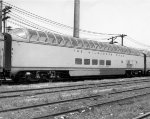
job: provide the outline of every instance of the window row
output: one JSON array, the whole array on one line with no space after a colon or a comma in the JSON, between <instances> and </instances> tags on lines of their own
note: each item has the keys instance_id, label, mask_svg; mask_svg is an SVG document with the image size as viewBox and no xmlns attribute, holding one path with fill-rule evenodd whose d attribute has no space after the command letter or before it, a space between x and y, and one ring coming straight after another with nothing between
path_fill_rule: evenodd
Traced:
<instances>
[{"instance_id":1,"label":"window row","mask_svg":"<svg viewBox=\"0 0 150 119\"><path fill-rule=\"evenodd\" d=\"M93 60L87 59L83 59L83 60L80 58L75 58L75 64L80 65L84 64L85 65L91 65L89 64L96 65L105 65L106 63L107 66L111 65L111 60L105 60L91 59ZM99 63L98 64L98 62L99 62Z\"/></svg>"}]
</instances>

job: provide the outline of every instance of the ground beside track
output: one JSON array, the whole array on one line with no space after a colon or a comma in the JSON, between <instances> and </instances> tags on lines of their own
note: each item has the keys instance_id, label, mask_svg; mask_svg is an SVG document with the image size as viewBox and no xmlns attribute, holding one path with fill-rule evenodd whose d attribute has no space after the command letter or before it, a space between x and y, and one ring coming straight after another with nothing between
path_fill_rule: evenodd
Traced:
<instances>
[{"instance_id":1,"label":"ground beside track","mask_svg":"<svg viewBox=\"0 0 150 119\"><path fill-rule=\"evenodd\" d=\"M84 109L79 112L75 113L69 113L71 114L56 117L56 119L63 119L61 118L68 119L129 119L140 114L142 114L149 110L150 110L150 101L149 103L150 96L149 95L139 98L137 98L130 100L120 102L109 105L106 105L98 107ZM0 102L3 103L3 107L1 103L0 110L2 110L5 108L11 108L7 106L16 107L17 107L25 105L28 105L29 103L34 104L42 102L47 102L47 104L50 100L43 100L43 97L39 97L32 95L24 95L18 100L15 99L17 98L11 99L7 99L7 101L3 99ZM8 86L7 88L2 86L1 89L3 89L3 91L8 90L15 89L17 90L23 88L21 89L32 88L37 88L49 86L59 86L70 85L72 84L65 82L67 83L63 83L45 84L40 84L24 85L12 86ZM78 91L76 92L71 92L59 94L57 95L58 96L54 95L48 97L52 99L51 100L55 100L56 97L60 100L66 99L71 97L75 97L81 94L84 94L89 92ZM26 119L26 117L20 117L21 113L19 111L15 111L17 112L14 112L7 116L8 117L10 117L10 119ZM45 108L40 108L43 110L39 110L41 109L35 107L33 110L33 113L38 113L47 111L47 109ZM62 110L67 110L66 105L59 108ZM53 110L54 108L58 108L56 105L54 106L50 106L49 109ZM75 84L84 83L86 84L88 82L75 82ZM81 103L74 103L73 105L78 105L83 106L79 104ZM104 90L99 92L103 92L107 93L107 90ZM0 112L0 118L4 118L5 119L3 115L2 116ZM68 104L68 108L72 108L71 105ZM95 93L99 90L94 90L94 94ZM92 81L88 81L89 84ZM12 105L6 105L10 103ZM120 80L125 80L123 79L117 79ZM126 79L129 80L134 80L132 79ZM90 92L91 92L91 90L87 90ZM96 81L94 82L98 82L100 81ZM7 115L7 114L8 113L4 114Z\"/></svg>"},{"instance_id":2,"label":"ground beside track","mask_svg":"<svg viewBox=\"0 0 150 119\"><path fill-rule=\"evenodd\" d=\"M100 106L85 110L79 113L79 112L66 115L63 115L56 118L54 119L62 119L63 117L67 119L134 119L134 118L144 114L148 112L150 112L150 95L146 95L148 96L137 97L139 98L130 99L125 101L119 101L116 103ZM150 119L150 117L148 118L143 118L146 119Z\"/></svg>"}]
</instances>

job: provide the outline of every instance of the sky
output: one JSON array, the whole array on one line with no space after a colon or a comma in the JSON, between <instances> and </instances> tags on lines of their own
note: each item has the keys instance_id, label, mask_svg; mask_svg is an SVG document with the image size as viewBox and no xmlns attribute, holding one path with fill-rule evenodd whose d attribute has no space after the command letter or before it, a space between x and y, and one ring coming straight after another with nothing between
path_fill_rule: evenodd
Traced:
<instances>
[{"instance_id":1,"label":"sky","mask_svg":"<svg viewBox=\"0 0 150 119\"><path fill-rule=\"evenodd\" d=\"M150 0L80 0L80 29L101 33L118 34L125 34L129 36L131 38L124 38L124 45L132 47L150 49L150 12L149 14L150 8ZM74 4L74 0L3 0L6 2L16 6L27 11L60 23L73 27L73 20ZM84 34L83 36L81 33L80 37L86 37L91 38L94 36ZM115 40L119 43L120 43L121 40L119 38ZM52 27L50 26L46 26L50 28ZM103 40L104 42L108 40ZM100 37L100 41L102 40Z\"/></svg>"}]
</instances>

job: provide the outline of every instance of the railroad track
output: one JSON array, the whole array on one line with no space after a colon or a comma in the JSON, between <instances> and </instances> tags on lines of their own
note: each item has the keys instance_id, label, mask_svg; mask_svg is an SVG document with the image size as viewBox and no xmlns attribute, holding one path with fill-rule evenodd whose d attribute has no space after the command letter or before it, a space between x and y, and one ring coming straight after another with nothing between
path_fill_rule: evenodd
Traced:
<instances>
[{"instance_id":1,"label":"railroad track","mask_svg":"<svg viewBox=\"0 0 150 119\"><path fill-rule=\"evenodd\" d=\"M67 114L73 112L79 112L80 110L84 110L86 108L93 107L106 104L115 102L128 99L137 97L145 95L150 94L150 85L145 85L141 87L131 86L132 87L119 88L112 88L108 90L104 90L105 93L101 94L93 95L91 95L75 98L63 100L60 101L60 100L47 103L34 105L32 106L28 106L19 108L7 109L0 110L0 114L5 113L15 113L15 111L30 110L30 109L35 108L40 108L44 107L45 108L49 108L58 105L67 105L69 102L70 104L75 101L76 103L79 102L87 100L87 101L90 100L90 101L93 100L93 103L91 104L88 103L84 106L76 107L72 106L72 108L67 108L69 109L61 111L59 110L53 110L49 112L48 113L41 116L33 117L32 118L34 119L38 119L53 118L57 116ZM28 112L29 113L31 111L28 111ZM96 101L99 100L98 102Z\"/></svg>"},{"instance_id":2,"label":"railroad track","mask_svg":"<svg viewBox=\"0 0 150 119\"><path fill-rule=\"evenodd\" d=\"M86 110L87 108L91 109L92 107L101 106L107 104L114 103L119 101L128 100L126 99L136 98L140 96L144 96L145 95L150 94L149 91L146 91L146 92L134 95L127 96L125 97L123 96L115 98L116 99L104 99L101 101L99 102L101 103L96 103L88 105L84 106L86 107L75 108L77 109L72 109L65 111L55 113L46 115L40 117L32 118L33 119L47 119L51 118L49 119L59 116L64 115L70 113L77 112L81 112L81 110ZM114 92L109 93L110 96L114 96L113 95L116 97L116 96L114 95L119 94L126 92L136 91L147 88L150 90L150 87L141 87L143 88L138 88L132 89L121 91L117 91L117 90ZM97 96L85 97L84 99L90 98L94 98L96 97L96 98L102 95L95 95ZM144 119L144 117L146 117L150 115L150 114L146 114L148 115L144 114L146 115L139 117L141 118L135 118L138 119Z\"/></svg>"},{"instance_id":3,"label":"railroad track","mask_svg":"<svg viewBox=\"0 0 150 119\"><path fill-rule=\"evenodd\" d=\"M125 81L125 80L117 82L105 82L101 83L83 84L70 85L64 86L57 87L59 86L54 87L50 87L38 88L25 89L19 90L12 90L4 91L0 91L0 99L9 98L19 97L37 95L45 94L56 93L69 91L82 90L92 88L102 88L106 87L109 88L115 86L120 86L127 85L135 83L137 84L150 82L150 79L139 79L141 80L137 79L139 80L135 80Z\"/></svg>"},{"instance_id":4,"label":"railroad track","mask_svg":"<svg viewBox=\"0 0 150 119\"><path fill-rule=\"evenodd\" d=\"M134 118L132 119L149 119L150 117L150 112L148 112L146 113L141 115Z\"/></svg>"}]
</instances>

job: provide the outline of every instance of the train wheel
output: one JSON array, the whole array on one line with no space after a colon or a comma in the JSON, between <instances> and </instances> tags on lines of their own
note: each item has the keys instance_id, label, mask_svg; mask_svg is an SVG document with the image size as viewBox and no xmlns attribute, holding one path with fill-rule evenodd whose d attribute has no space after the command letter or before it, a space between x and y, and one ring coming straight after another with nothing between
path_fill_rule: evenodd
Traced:
<instances>
[{"instance_id":1,"label":"train wheel","mask_svg":"<svg viewBox=\"0 0 150 119\"><path fill-rule=\"evenodd\" d=\"M12 79L14 83L18 83L19 82L19 78L15 76L12 76L11 79Z\"/></svg>"},{"instance_id":2,"label":"train wheel","mask_svg":"<svg viewBox=\"0 0 150 119\"><path fill-rule=\"evenodd\" d=\"M52 78L50 78L45 81L52 82L55 80Z\"/></svg>"},{"instance_id":3,"label":"train wheel","mask_svg":"<svg viewBox=\"0 0 150 119\"><path fill-rule=\"evenodd\" d=\"M48 81L49 81L50 77L48 73L49 72L39 72L39 77L41 82L45 81L43 82Z\"/></svg>"},{"instance_id":4,"label":"train wheel","mask_svg":"<svg viewBox=\"0 0 150 119\"><path fill-rule=\"evenodd\" d=\"M131 71L131 77L135 77L136 75L135 76L135 71Z\"/></svg>"},{"instance_id":5,"label":"train wheel","mask_svg":"<svg viewBox=\"0 0 150 119\"><path fill-rule=\"evenodd\" d=\"M150 76L150 71L147 71L146 75L149 76Z\"/></svg>"},{"instance_id":6,"label":"train wheel","mask_svg":"<svg viewBox=\"0 0 150 119\"><path fill-rule=\"evenodd\" d=\"M37 77L37 73L35 72L26 72L25 77L25 81L30 82L39 81L40 79L40 77Z\"/></svg>"},{"instance_id":7,"label":"train wheel","mask_svg":"<svg viewBox=\"0 0 150 119\"><path fill-rule=\"evenodd\" d=\"M138 76L140 76L141 77L143 73L141 72L143 71L138 71Z\"/></svg>"},{"instance_id":8,"label":"train wheel","mask_svg":"<svg viewBox=\"0 0 150 119\"><path fill-rule=\"evenodd\" d=\"M32 82L36 80L31 76L29 74L27 77L26 75L25 82Z\"/></svg>"},{"instance_id":9,"label":"train wheel","mask_svg":"<svg viewBox=\"0 0 150 119\"><path fill-rule=\"evenodd\" d=\"M131 78L132 76L131 77L131 72L126 72L125 77L127 78Z\"/></svg>"},{"instance_id":10,"label":"train wheel","mask_svg":"<svg viewBox=\"0 0 150 119\"><path fill-rule=\"evenodd\" d=\"M46 76L41 76L40 79L40 81L49 81L48 77Z\"/></svg>"}]
</instances>

